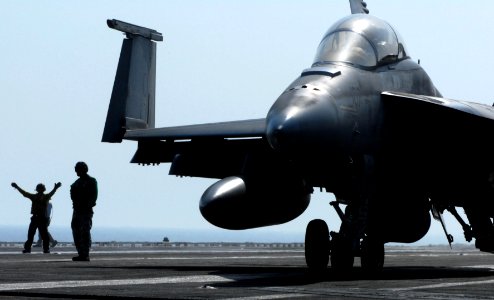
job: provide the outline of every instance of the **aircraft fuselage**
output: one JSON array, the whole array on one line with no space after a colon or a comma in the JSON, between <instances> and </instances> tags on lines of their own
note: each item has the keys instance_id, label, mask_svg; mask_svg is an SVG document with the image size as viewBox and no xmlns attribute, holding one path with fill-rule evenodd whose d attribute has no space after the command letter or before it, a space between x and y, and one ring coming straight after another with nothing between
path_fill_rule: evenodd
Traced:
<instances>
[{"instance_id":1,"label":"aircraft fuselage","mask_svg":"<svg viewBox=\"0 0 494 300\"><path fill-rule=\"evenodd\" d=\"M424 70L409 58L397 63L370 70L355 67L343 64L330 64L322 67L318 66L304 70L301 76L288 86L272 106L267 117L267 138L273 148L283 153L289 158L299 162L315 186L329 187L334 177L341 173L341 161L355 156L376 155L382 147L382 126L384 118L381 96L382 91L393 91L432 96L441 96Z\"/></svg>"}]
</instances>

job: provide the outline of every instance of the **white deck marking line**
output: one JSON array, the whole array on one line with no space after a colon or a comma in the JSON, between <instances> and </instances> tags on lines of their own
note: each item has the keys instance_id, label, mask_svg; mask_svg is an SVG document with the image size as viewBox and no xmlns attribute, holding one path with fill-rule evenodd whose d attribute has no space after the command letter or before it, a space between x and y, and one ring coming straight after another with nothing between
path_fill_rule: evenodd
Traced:
<instances>
[{"instance_id":1,"label":"white deck marking line","mask_svg":"<svg viewBox=\"0 0 494 300\"><path fill-rule=\"evenodd\" d=\"M487 269L491 269L492 272L494 269L494 265L472 265L470 266L461 266L461 268L476 268Z\"/></svg>"},{"instance_id":2,"label":"white deck marking line","mask_svg":"<svg viewBox=\"0 0 494 300\"><path fill-rule=\"evenodd\" d=\"M273 295L265 295L246 297L230 298L222 299L225 300L256 300L260 299L262 300L266 299L267 300L272 299L276 299L295 298L299 298L303 297L314 296L315 295L305 294L275 294Z\"/></svg>"},{"instance_id":3,"label":"white deck marking line","mask_svg":"<svg viewBox=\"0 0 494 300\"><path fill-rule=\"evenodd\" d=\"M190 254L197 253L238 253L248 253L252 254L261 253L269 254L286 253L304 253L304 250L252 250L248 249L236 250L174 250L157 250L159 249L151 250L104 250L98 249L91 252L93 254L123 254L156 253L178 253L182 254L186 253ZM56 251L61 248L51 249L52 254L58 253L69 254L78 253L74 250L62 250ZM19 255L26 255L21 252L22 248L17 251L0 251L0 255L8 254L10 255L14 254ZM28 255L45 255L40 251L34 251Z\"/></svg>"},{"instance_id":4,"label":"white deck marking line","mask_svg":"<svg viewBox=\"0 0 494 300\"><path fill-rule=\"evenodd\" d=\"M136 257L110 258L100 257L95 255L96 257L91 256L91 261L123 261L130 260L128 261L145 260L220 260L261 259L299 259L305 257L302 255L295 255L287 256L289 255L277 256L276 255L270 256L230 256L220 257L222 256L214 257L199 256L189 257L178 257L174 256L162 257ZM52 255L53 258L44 258L47 256L40 256L40 259L24 259L5 261L0 262L0 263L13 263L26 262L30 263L35 262L65 262L72 261L71 258L63 258Z\"/></svg>"},{"instance_id":5,"label":"white deck marking line","mask_svg":"<svg viewBox=\"0 0 494 300\"><path fill-rule=\"evenodd\" d=\"M298 259L305 257L302 255L285 255L279 256L275 255L269 256L264 255L262 256L199 256L184 257L178 256L154 257L123 257L119 258L115 257L111 257L97 256L95 257L91 256L91 262L100 261L112 261L117 260L119 261L130 260L134 261L139 260L219 260L262 259ZM39 260L30 258L15 260L8 260L0 261L0 264L5 263L14 263L25 262L29 263L36 262L63 262L72 261L72 258L63 258L59 256L54 255L46 256L40 256Z\"/></svg>"},{"instance_id":6,"label":"white deck marking line","mask_svg":"<svg viewBox=\"0 0 494 300\"><path fill-rule=\"evenodd\" d=\"M273 276L273 274L269 274L264 274L249 275L235 274L228 274L224 276L210 275L177 276L150 278L128 279L102 280L86 280L64 281L60 281L17 283L0 284L0 291L24 290L41 289L66 288L72 288L98 286L110 286L133 285L173 284L180 283L193 283L216 282L231 282L239 280L257 279L267 276Z\"/></svg>"},{"instance_id":7,"label":"white deck marking line","mask_svg":"<svg viewBox=\"0 0 494 300\"><path fill-rule=\"evenodd\" d=\"M494 283L494 279L490 279L492 280L474 281L459 282L449 283L434 284L428 285L409 287L399 288L395 288L381 289L383 290L396 291L400 291L419 290L426 289L443 288L460 286L473 285L477 285L490 284Z\"/></svg>"},{"instance_id":8,"label":"white deck marking line","mask_svg":"<svg viewBox=\"0 0 494 300\"><path fill-rule=\"evenodd\" d=\"M284 259L303 258L303 255L285 255L279 256L275 255L269 256L252 256L221 256L207 257L203 256L193 257L141 257L133 258L135 257L125 258L96 258L96 260L133 260L137 259L144 260L214 260L237 259L274 259L272 258L280 259Z\"/></svg>"},{"instance_id":9,"label":"white deck marking line","mask_svg":"<svg viewBox=\"0 0 494 300\"><path fill-rule=\"evenodd\" d=\"M386 290L397 291L415 290L420 289L427 289L438 288L447 287L462 286L466 285L487 284L494 283L494 280L490 279L492 280L478 281L468 281L464 282L448 283L437 284L421 286L412 287L404 288L394 288L388 289ZM490 269L494 269L494 265L473 265L471 266L461 266L461 268L485 268Z\"/></svg>"}]
</instances>

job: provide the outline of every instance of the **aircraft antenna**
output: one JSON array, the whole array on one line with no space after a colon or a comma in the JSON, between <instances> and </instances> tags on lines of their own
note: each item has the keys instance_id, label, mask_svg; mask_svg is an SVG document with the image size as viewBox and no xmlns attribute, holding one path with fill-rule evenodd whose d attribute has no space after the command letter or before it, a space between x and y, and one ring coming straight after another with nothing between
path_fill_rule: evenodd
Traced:
<instances>
[{"instance_id":1,"label":"aircraft antenna","mask_svg":"<svg viewBox=\"0 0 494 300\"><path fill-rule=\"evenodd\" d=\"M362 0L350 0L351 13L354 14L369 14L369 10L367 8L367 3Z\"/></svg>"}]
</instances>

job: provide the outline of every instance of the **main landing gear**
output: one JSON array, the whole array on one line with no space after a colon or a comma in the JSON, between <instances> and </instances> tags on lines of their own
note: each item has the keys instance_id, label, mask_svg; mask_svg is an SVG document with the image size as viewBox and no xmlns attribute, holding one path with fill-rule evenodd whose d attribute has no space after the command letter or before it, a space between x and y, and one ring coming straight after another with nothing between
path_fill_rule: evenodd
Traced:
<instances>
[{"instance_id":1,"label":"main landing gear","mask_svg":"<svg viewBox=\"0 0 494 300\"><path fill-rule=\"evenodd\" d=\"M349 221L346 215L339 232L329 232L326 222L320 219L315 219L309 222L306 230L305 243L305 256L307 265L310 271L316 273L320 273L326 270L330 259L332 269L338 272L345 272L351 270L353 266L355 257L360 257L361 265L362 269L368 273L375 274L382 270L385 256L384 243L380 240L364 234L361 236L353 234L355 232L350 225L344 223Z\"/></svg>"}]
</instances>

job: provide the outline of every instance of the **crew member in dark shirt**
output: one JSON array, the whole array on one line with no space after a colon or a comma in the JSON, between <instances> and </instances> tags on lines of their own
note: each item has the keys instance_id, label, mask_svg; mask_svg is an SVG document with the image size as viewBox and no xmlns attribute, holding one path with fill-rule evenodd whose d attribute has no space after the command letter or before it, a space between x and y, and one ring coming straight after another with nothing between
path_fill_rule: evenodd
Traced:
<instances>
[{"instance_id":1,"label":"crew member in dark shirt","mask_svg":"<svg viewBox=\"0 0 494 300\"><path fill-rule=\"evenodd\" d=\"M91 236L90 231L92 227L93 208L96 204L98 193L97 183L96 179L88 175L88 167L86 163L82 162L78 162L75 166L75 171L78 177L79 177L71 186L70 192L73 205L73 215L71 225L74 241L78 254L78 256L72 258L73 261L89 261L89 250L91 246Z\"/></svg>"}]
</instances>

